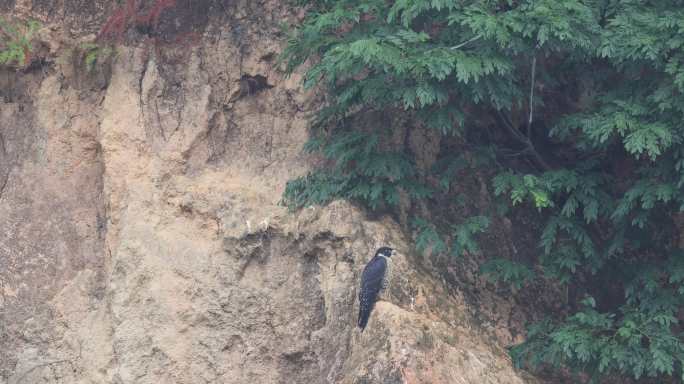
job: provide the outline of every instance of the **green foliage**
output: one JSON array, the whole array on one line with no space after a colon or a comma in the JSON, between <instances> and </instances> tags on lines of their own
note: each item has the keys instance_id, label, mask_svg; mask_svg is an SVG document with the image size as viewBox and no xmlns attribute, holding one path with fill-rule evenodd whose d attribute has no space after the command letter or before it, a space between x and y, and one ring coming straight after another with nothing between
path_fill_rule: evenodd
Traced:
<instances>
[{"instance_id":1,"label":"green foliage","mask_svg":"<svg viewBox=\"0 0 684 384\"><path fill-rule=\"evenodd\" d=\"M482 216L475 216L464 219L462 222L449 225L450 236L442 233L436 229L434 225L425 219L417 218L413 219L413 226L416 231L416 241L415 246L417 251L424 252L430 248L432 254L446 253L450 249L453 256L459 257L464 255L464 253L476 253L480 251L476 238L477 234L485 232L489 225L490 221L488 217ZM449 239L448 244L444 239Z\"/></svg>"},{"instance_id":2,"label":"green foliage","mask_svg":"<svg viewBox=\"0 0 684 384\"><path fill-rule=\"evenodd\" d=\"M491 282L502 281L509 284L517 290L518 290L528 281L532 280L535 277L533 271L523 264L517 263L507 259L497 258L488 261L481 266L481 271L487 278Z\"/></svg>"},{"instance_id":3,"label":"green foliage","mask_svg":"<svg viewBox=\"0 0 684 384\"><path fill-rule=\"evenodd\" d=\"M32 51L32 41L35 34L40 27L40 23L33 21L29 21L24 23L20 22L12 22L0 17L0 65L15 66L20 67L28 65L29 58Z\"/></svg>"},{"instance_id":4,"label":"green foliage","mask_svg":"<svg viewBox=\"0 0 684 384\"><path fill-rule=\"evenodd\" d=\"M466 219L461 223L452 225L452 254L456 256L461 256L466 252L471 253L475 253L479 252L479 247L476 240L475 235L486 231L490 223L490 218L483 216L474 216Z\"/></svg>"},{"instance_id":5,"label":"green foliage","mask_svg":"<svg viewBox=\"0 0 684 384\"><path fill-rule=\"evenodd\" d=\"M447 251L447 245L444 241L442 236L437 231L434 226L424 219L417 218L413 220L413 225L417 232L415 244L416 250L420 252L425 252L428 248L434 254L442 253Z\"/></svg>"},{"instance_id":6,"label":"green foliage","mask_svg":"<svg viewBox=\"0 0 684 384\"><path fill-rule=\"evenodd\" d=\"M84 60L85 65L88 72L92 72L96 65L116 54L116 51L114 47L105 45L105 46L100 45L93 43L86 43L81 46L81 50L85 53Z\"/></svg>"},{"instance_id":7,"label":"green foliage","mask_svg":"<svg viewBox=\"0 0 684 384\"><path fill-rule=\"evenodd\" d=\"M355 131L340 133L328 139L314 139L307 143L307 151L320 151L331 163L331 167L325 172L313 172L301 178L288 182L284 195L284 203L293 210L309 204L325 204L336 198L343 198L357 201L374 209L382 206L398 204L400 198L399 189L401 188L414 198L423 198L430 195L430 189L424 186L416 180L415 166L409 157L401 153L381 149L380 138L377 134L367 134Z\"/></svg>"},{"instance_id":8,"label":"green foliage","mask_svg":"<svg viewBox=\"0 0 684 384\"><path fill-rule=\"evenodd\" d=\"M681 377L681 368L684 361L684 348L679 337L672 335L671 329L679 324L674 309L682 302L662 292L657 295L648 294L647 301L657 301L646 305L627 304L620 307L618 313L605 313L597 310L594 298L588 297L582 300L583 308L560 324L555 324L549 320L530 326L527 343L513 347L511 353L516 364L521 365L532 362L537 365L544 363L559 367L560 362L578 367L597 376L608 373L615 372L638 379L644 376L657 377L664 374L671 375L678 371ZM668 298L664 301L663 294Z\"/></svg>"},{"instance_id":9,"label":"green foliage","mask_svg":"<svg viewBox=\"0 0 684 384\"><path fill-rule=\"evenodd\" d=\"M478 252L476 238L489 224L483 217L464 219L452 213L466 201L459 186L473 167L490 180L493 192L512 209L497 211L502 215L515 215L519 210L532 208L542 222L537 259L528 266L497 258L482 265L482 273L521 288L540 271L544 277L589 295L586 300L568 298L567 317L550 319L530 327L527 341L511 351L519 364L532 367L544 364L584 372L597 379L604 376L655 377L682 376L684 342L677 316L684 308L684 263L679 241L684 200L684 5L680 0L637 1L551 0L496 1L410 0L327 0L308 2L308 16L292 35L282 57L290 71L307 62L304 84L327 92L327 104L316 116L313 126L316 137L308 148L324 156L326 163L306 177L288 183L284 199L293 208L347 197L375 209L396 206L402 190L415 205L428 207L440 224L424 219L414 220L417 249L458 254ZM392 127L389 119L380 127L360 124L363 114L402 115L414 123L409 130L433 129L441 135L441 147L432 170L419 169L407 142L396 143L407 127ZM476 167L472 158L489 152Z\"/></svg>"}]
</instances>

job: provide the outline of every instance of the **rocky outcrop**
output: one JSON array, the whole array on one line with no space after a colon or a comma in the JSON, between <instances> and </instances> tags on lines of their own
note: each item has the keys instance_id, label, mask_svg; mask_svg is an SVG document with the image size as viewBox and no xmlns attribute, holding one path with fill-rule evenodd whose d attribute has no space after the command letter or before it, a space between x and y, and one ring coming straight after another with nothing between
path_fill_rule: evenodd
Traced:
<instances>
[{"instance_id":1,"label":"rocky outcrop","mask_svg":"<svg viewBox=\"0 0 684 384\"><path fill-rule=\"evenodd\" d=\"M88 69L78 47L94 38L109 16L121 9L107 1L0 1L4 14L42 19L41 41L47 52L36 68L4 68L0 74L0 302L0 383L532 383L537 381L513 369L499 341L475 322L461 294L420 267L407 238L391 218L368 219L361 210L343 202L290 214L279 202L286 180L306 172L314 162L300 153L307 136L307 117L320 103L314 94L302 91L298 76L286 77L278 70L275 59L284 41L278 23L296 17L284 1L175 1L160 9L153 29L132 25L116 46L116 53ZM364 334L355 329L359 272L378 246L391 243L400 253L395 260L396 276L387 301L379 302Z\"/></svg>"}]
</instances>

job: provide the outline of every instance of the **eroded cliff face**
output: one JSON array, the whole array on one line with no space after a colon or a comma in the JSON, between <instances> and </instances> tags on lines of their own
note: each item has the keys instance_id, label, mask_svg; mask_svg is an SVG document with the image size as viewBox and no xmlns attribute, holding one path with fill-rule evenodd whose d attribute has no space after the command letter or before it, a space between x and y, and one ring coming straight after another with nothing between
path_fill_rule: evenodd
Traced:
<instances>
[{"instance_id":1,"label":"eroded cliff face","mask_svg":"<svg viewBox=\"0 0 684 384\"><path fill-rule=\"evenodd\" d=\"M3 14L42 20L40 40L44 51L38 66L18 71L7 67L0 72L0 342L0 383L531 383L537 381L513 369L501 344L511 341L510 333L483 329L474 319L462 295L419 265L398 225L389 217L369 219L359 209L342 202L291 214L278 204L286 181L307 171L314 161L300 152L307 138L307 118L320 104L315 94L302 91L298 75L285 78L274 61L284 41L278 23L298 17L285 1L177 1L160 10L154 32L135 27L118 42L115 56L102 59L89 71L78 47L91 40L119 7L107 1L16 1L0 1ZM387 243L399 250L389 299L378 303L364 334L355 329L358 278L363 267L376 248Z\"/></svg>"}]
</instances>

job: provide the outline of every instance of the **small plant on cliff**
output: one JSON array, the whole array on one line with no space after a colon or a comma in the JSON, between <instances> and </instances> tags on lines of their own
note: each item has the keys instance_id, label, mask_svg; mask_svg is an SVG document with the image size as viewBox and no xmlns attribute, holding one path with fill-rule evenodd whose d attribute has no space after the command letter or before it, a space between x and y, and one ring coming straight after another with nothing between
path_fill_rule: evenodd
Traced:
<instances>
[{"instance_id":1,"label":"small plant on cliff","mask_svg":"<svg viewBox=\"0 0 684 384\"><path fill-rule=\"evenodd\" d=\"M92 43L86 43L81 45L80 49L84 52L83 61L86 66L86 69L90 72L92 72L96 65L102 62L115 55L116 55L116 51L114 47L109 45L105 45Z\"/></svg>"},{"instance_id":2,"label":"small plant on cliff","mask_svg":"<svg viewBox=\"0 0 684 384\"><path fill-rule=\"evenodd\" d=\"M442 134L438 163L465 149L472 154L494 152L493 159L482 173L491 177L489 188L510 204L509 215L522 207L533 208L545 222L539 234L540 246L535 268L505 260L491 260L482 270L521 287L538 272L578 293L566 298L569 315L552 317L529 328L528 341L511 351L518 365L563 367L598 378L618 374L635 378L676 376L684 379L684 340L681 323L684 306L684 253L680 250L684 201L684 5L680 0L639 1L473 0L463 1L441 0L323 0L307 2L308 16L294 33L283 56L290 71L310 60L304 82L306 87L318 86L328 94L328 104L318 113L313 125L314 138L308 149L322 153L328 161L313 173L289 183L283 199L293 207L325 203L335 198L348 198L376 209L396 206L402 196L422 204L458 184L464 170L420 171L406 141L396 141L424 124ZM438 228L465 225L454 217L445 225L416 220L419 246L446 251L447 247L473 248L473 235L485 227L481 221L458 237L443 238ZM409 127L365 122L361 116L373 113L390 116L402 115L416 123ZM448 200L441 199L440 211L447 212Z\"/></svg>"},{"instance_id":3,"label":"small plant on cliff","mask_svg":"<svg viewBox=\"0 0 684 384\"><path fill-rule=\"evenodd\" d=\"M32 45L34 36L37 31L40 27L40 23L35 21L19 22L12 22L0 17L0 65L23 67L28 66L31 60Z\"/></svg>"}]
</instances>

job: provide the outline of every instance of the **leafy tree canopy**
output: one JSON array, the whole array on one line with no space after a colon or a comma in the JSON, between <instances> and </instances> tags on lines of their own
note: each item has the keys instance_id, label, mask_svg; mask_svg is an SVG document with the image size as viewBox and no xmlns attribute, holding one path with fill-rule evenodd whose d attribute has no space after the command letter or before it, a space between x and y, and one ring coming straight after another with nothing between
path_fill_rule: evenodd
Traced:
<instances>
[{"instance_id":1,"label":"leafy tree canopy","mask_svg":"<svg viewBox=\"0 0 684 384\"><path fill-rule=\"evenodd\" d=\"M328 161L324 167L289 183L283 199L293 208L347 198L377 209L396 206L404 196L414 202L426 202L460 182L463 170L486 167L490 188L512 206L535 207L545 223L540 232L538 257L533 266L496 258L483 266L483 272L519 287L540 276L584 291L568 304L569 315L540 322L529 327L528 340L510 351L518 365L564 367L599 378L610 375L683 378L684 347L681 324L684 299L684 253L680 250L684 204L684 0L586 0L321 0L305 2L308 15L292 36L283 57L290 71L306 63L305 87L320 87L327 95L327 103L313 121L314 137L306 149L321 153ZM477 235L488 228L491 217L477 216L466 218L448 218L446 227L419 216L413 220L417 246L456 255L477 251ZM444 138L433 169L421 169L405 142L389 139L397 129L388 120L362 129L358 115L408 116L416 125L434 129ZM448 143L456 139L469 151L456 152Z\"/></svg>"}]
</instances>

